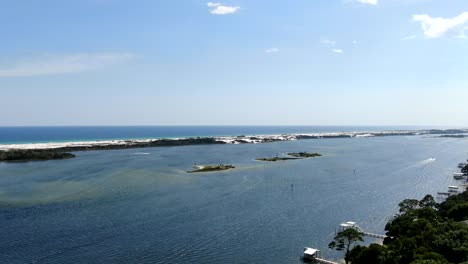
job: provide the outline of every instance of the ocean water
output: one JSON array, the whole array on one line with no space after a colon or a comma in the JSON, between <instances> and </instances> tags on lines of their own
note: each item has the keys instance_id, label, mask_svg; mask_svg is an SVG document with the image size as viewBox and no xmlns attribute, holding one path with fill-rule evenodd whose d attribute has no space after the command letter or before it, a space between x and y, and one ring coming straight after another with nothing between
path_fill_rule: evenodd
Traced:
<instances>
[{"instance_id":1,"label":"ocean water","mask_svg":"<svg viewBox=\"0 0 468 264\"><path fill-rule=\"evenodd\" d=\"M395 137L319 139L259 144L192 146L81 152L77 152L78 158L68 160L20 163L0 163L0 263L301 263L299 257L304 246L319 248L328 259L339 259L342 255L327 248L341 222L355 221L367 231L382 234L385 223L397 212L397 204L404 198L421 198L425 195L447 190L447 186L455 183L452 177L458 163L468 158L468 140L425 136L395 136ZM323 153L323 157L301 160L271 163L255 161L257 157L271 157L283 152L306 151ZM185 173L195 164L229 163L238 167L230 171L195 174Z\"/></svg>"},{"instance_id":2,"label":"ocean water","mask_svg":"<svg viewBox=\"0 0 468 264\"><path fill-rule=\"evenodd\" d=\"M421 129L424 127L377 127L359 126L355 127L347 126L85 126L81 127L67 126L65 127L0 127L0 144L34 143L53 142L80 141L105 140L128 139L172 138L189 137L254 135L265 135L278 134L336 132L371 131L377 131L399 129Z\"/></svg>"}]
</instances>

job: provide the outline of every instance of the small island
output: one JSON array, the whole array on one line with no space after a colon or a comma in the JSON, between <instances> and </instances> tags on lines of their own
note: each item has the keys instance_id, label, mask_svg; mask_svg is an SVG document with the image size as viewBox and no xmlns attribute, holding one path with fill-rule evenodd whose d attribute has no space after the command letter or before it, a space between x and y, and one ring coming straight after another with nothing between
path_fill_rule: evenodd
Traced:
<instances>
[{"instance_id":1,"label":"small island","mask_svg":"<svg viewBox=\"0 0 468 264\"><path fill-rule=\"evenodd\" d=\"M279 161L292 160L303 159L301 158L285 157L274 157L272 158L258 158L255 160L260 161L265 161L274 162Z\"/></svg>"},{"instance_id":2,"label":"small island","mask_svg":"<svg viewBox=\"0 0 468 264\"><path fill-rule=\"evenodd\" d=\"M322 156L321 154L317 153L298 152L296 153L287 153L287 155L292 156L298 158L309 158Z\"/></svg>"},{"instance_id":3,"label":"small island","mask_svg":"<svg viewBox=\"0 0 468 264\"><path fill-rule=\"evenodd\" d=\"M196 169L189 171L186 172L190 173L207 172L218 171L222 171L232 169L236 168L235 167L235 166L228 164L227 165L223 164L218 164L220 165L195 165L194 168Z\"/></svg>"},{"instance_id":4,"label":"small island","mask_svg":"<svg viewBox=\"0 0 468 264\"><path fill-rule=\"evenodd\" d=\"M318 153L298 152L296 153L286 153L287 156L290 156L288 157L278 157L278 156L271 158L258 158L255 160L259 161L263 161L274 162L279 161L294 160L310 158L322 156L322 155Z\"/></svg>"},{"instance_id":5,"label":"small island","mask_svg":"<svg viewBox=\"0 0 468 264\"><path fill-rule=\"evenodd\" d=\"M443 134L445 135L441 135L438 137L447 138L464 138L468 136L464 134Z\"/></svg>"}]
</instances>

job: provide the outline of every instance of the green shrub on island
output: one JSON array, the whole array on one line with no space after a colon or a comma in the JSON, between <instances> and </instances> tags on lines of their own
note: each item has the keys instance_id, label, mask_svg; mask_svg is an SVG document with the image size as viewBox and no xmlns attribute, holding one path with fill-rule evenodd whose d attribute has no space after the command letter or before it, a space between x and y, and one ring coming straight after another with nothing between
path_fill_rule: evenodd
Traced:
<instances>
[{"instance_id":1,"label":"green shrub on island","mask_svg":"<svg viewBox=\"0 0 468 264\"><path fill-rule=\"evenodd\" d=\"M374 244L367 246L356 246L346 254L345 259L353 264L414 264L431 263L435 264L466 263L468 259L468 224L460 221L468 220L468 190L460 194L448 197L446 201L440 204L436 202L432 196L428 195L421 200L407 199L399 203L400 211L385 227L387 236L382 245Z\"/></svg>"},{"instance_id":2,"label":"green shrub on island","mask_svg":"<svg viewBox=\"0 0 468 264\"><path fill-rule=\"evenodd\" d=\"M192 145L203 145L222 144L226 144L225 142L216 140L215 138L199 137L194 138L170 139L161 139L153 140L146 142L126 141L126 144L113 144L99 145L77 146L65 147L61 148L57 148L56 150L65 152L70 151L78 151L101 150L111 150L140 148L157 147L185 146Z\"/></svg>"},{"instance_id":3,"label":"green shrub on island","mask_svg":"<svg viewBox=\"0 0 468 264\"><path fill-rule=\"evenodd\" d=\"M278 156L270 158L258 158L255 160L261 161L265 161L274 162L278 161L295 160L309 158L322 156L321 154L317 153L298 152L296 153L286 153L286 154L291 157L278 157Z\"/></svg>"},{"instance_id":4,"label":"green shrub on island","mask_svg":"<svg viewBox=\"0 0 468 264\"><path fill-rule=\"evenodd\" d=\"M300 158L304 158L317 157L322 156L321 154L317 153L297 152L299 153L287 153L287 155Z\"/></svg>"},{"instance_id":5,"label":"green shrub on island","mask_svg":"<svg viewBox=\"0 0 468 264\"><path fill-rule=\"evenodd\" d=\"M301 158L284 157L274 157L272 158L258 158L255 160L262 161L268 161L272 162L288 160L296 160Z\"/></svg>"},{"instance_id":6,"label":"green shrub on island","mask_svg":"<svg viewBox=\"0 0 468 264\"><path fill-rule=\"evenodd\" d=\"M187 172L190 173L203 172L220 171L232 169L236 168L235 167L235 166L228 164L227 165L223 164L218 164L220 165L200 165L194 166L197 168L195 169Z\"/></svg>"},{"instance_id":7,"label":"green shrub on island","mask_svg":"<svg viewBox=\"0 0 468 264\"><path fill-rule=\"evenodd\" d=\"M463 134L457 134L453 135L449 134L447 135L440 135L440 137L445 138L464 138L467 136Z\"/></svg>"},{"instance_id":8,"label":"green shrub on island","mask_svg":"<svg viewBox=\"0 0 468 264\"><path fill-rule=\"evenodd\" d=\"M41 149L39 150L16 150L0 151L0 161L6 162L33 161L47 160L66 159L73 158L76 156L73 154L55 150L53 149Z\"/></svg>"},{"instance_id":9,"label":"green shrub on island","mask_svg":"<svg viewBox=\"0 0 468 264\"><path fill-rule=\"evenodd\" d=\"M177 146L196 145L200 145L221 144L226 144L225 142L216 140L215 138L203 137L198 137L194 138L187 138L174 140L172 139L163 139L151 141L148 143L148 147L165 146Z\"/></svg>"}]
</instances>

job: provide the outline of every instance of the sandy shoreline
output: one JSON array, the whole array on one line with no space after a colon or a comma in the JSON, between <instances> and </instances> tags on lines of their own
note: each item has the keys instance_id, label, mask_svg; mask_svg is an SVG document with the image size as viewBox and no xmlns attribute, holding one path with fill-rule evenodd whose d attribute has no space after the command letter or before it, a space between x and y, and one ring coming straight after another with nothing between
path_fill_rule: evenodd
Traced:
<instances>
[{"instance_id":1,"label":"sandy shoreline","mask_svg":"<svg viewBox=\"0 0 468 264\"><path fill-rule=\"evenodd\" d=\"M299 134L265 135L259 135L212 137L206 137L214 140L220 144L253 144L283 141L291 141L305 139L343 138L361 138L370 137L393 136L429 135L445 134L468 133L468 129L448 129L446 130L399 130L372 132L342 132ZM25 150L54 149L67 148L72 149L76 148L78 152L81 148L89 148L114 147L125 146L131 149L134 144L136 148L140 144L155 142L170 141L175 142L190 138L173 138L169 139L158 139L124 140L83 141L71 142L30 143L20 144L6 144L0 145L0 150Z\"/></svg>"}]
</instances>

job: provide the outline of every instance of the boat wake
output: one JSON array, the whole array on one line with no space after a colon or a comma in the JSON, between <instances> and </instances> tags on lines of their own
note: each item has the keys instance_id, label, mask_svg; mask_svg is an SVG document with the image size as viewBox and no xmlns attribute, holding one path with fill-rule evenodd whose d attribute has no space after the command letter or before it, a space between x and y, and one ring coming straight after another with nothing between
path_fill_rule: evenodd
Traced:
<instances>
[{"instance_id":1,"label":"boat wake","mask_svg":"<svg viewBox=\"0 0 468 264\"><path fill-rule=\"evenodd\" d=\"M133 153L133 155L148 155L151 153L141 152L136 152L138 153Z\"/></svg>"},{"instance_id":2,"label":"boat wake","mask_svg":"<svg viewBox=\"0 0 468 264\"><path fill-rule=\"evenodd\" d=\"M403 169L396 171L398 172L402 172L412 168L421 167L427 165L436 161L436 159L434 158L429 158L415 163L406 167L402 168Z\"/></svg>"}]
</instances>

